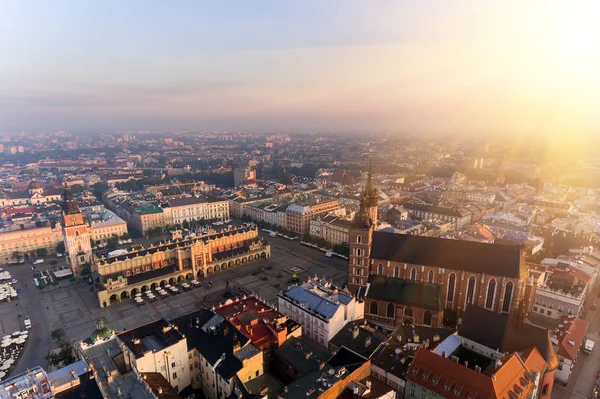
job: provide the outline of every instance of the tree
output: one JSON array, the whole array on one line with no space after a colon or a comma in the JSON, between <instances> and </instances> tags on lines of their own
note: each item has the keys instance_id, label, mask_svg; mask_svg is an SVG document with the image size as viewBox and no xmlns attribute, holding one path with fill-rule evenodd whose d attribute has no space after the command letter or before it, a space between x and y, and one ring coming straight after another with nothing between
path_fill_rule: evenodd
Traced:
<instances>
[{"instance_id":1,"label":"tree","mask_svg":"<svg viewBox=\"0 0 600 399\"><path fill-rule=\"evenodd\" d=\"M85 189L85 187L79 184L75 184L68 187L70 188L70 189L73 194L75 194L83 192Z\"/></svg>"},{"instance_id":2,"label":"tree","mask_svg":"<svg viewBox=\"0 0 600 399\"><path fill-rule=\"evenodd\" d=\"M118 238L114 237L112 237L108 240L107 244L107 248L112 251L113 250L117 249L118 243Z\"/></svg>"},{"instance_id":3,"label":"tree","mask_svg":"<svg viewBox=\"0 0 600 399\"><path fill-rule=\"evenodd\" d=\"M92 188L94 194L97 198L101 198L103 193L109 189L109 187L107 183L102 182L98 182L94 184L93 184L91 188Z\"/></svg>"},{"instance_id":4,"label":"tree","mask_svg":"<svg viewBox=\"0 0 600 399\"><path fill-rule=\"evenodd\" d=\"M51 332L51 338L55 340L61 342L65 335L65 331L61 328L59 328L52 331Z\"/></svg>"},{"instance_id":5,"label":"tree","mask_svg":"<svg viewBox=\"0 0 600 399\"><path fill-rule=\"evenodd\" d=\"M57 367L61 365L64 366L75 362L76 359L73 353L73 345L69 342L62 342L59 344L59 348L58 352L49 352L44 358L49 364L49 365Z\"/></svg>"},{"instance_id":6,"label":"tree","mask_svg":"<svg viewBox=\"0 0 600 399\"><path fill-rule=\"evenodd\" d=\"M22 253L18 251L14 251L12 254L12 257L18 262L20 262L23 258L24 257Z\"/></svg>"},{"instance_id":7,"label":"tree","mask_svg":"<svg viewBox=\"0 0 600 399\"><path fill-rule=\"evenodd\" d=\"M65 245L63 241L62 241L58 243L56 247L56 252L59 253L65 253Z\"/></svg>"},{"instance_id":8,"label":"tree","mask_svg":"<svg viewBox=\"0 0 600 399\"><path fill-rule=\"evenodd\" d=\"M39 258L43 258L47 255L47 251L48 252L46 248L38 248L36 251L36 257Z\"/></svg>"},{"instance_id":9,"label":"tree","mask_svg":"<svg viewBox=\"0 0 600 399\"><path fill-rule=\"evenodd\" d=\"M51 262L50 260L50 265L53 266L55 266L58 262L56 260L52 260Z\"/></svg>"}]
</instances>

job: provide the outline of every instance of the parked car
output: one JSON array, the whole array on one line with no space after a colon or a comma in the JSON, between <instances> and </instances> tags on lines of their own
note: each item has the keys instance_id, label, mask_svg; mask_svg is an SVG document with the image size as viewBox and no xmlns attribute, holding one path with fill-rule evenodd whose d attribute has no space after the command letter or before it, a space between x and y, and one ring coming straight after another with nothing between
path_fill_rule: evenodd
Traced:
<instances>
[{"instance_id":1,"label":"parked car","mask_svg":"<svg viewBox=\"0 0 600 399\"><path fill-rule=\"evenodd\" d=\"M28 318L24 320L24 325L26 329L30 329L32 326L31 320Z\"/></svg>"},{"instance_id":2,"label":"parked car","mask_svg":"<svg viewBox=\"0 0 600 399\"><path fill-rule=\"evenodd\" d=\"M591 354L593 350L595 343L595 342L589 339L586 339L584 344L583 353L587 354Z\"/></svg>"}]
</instances>

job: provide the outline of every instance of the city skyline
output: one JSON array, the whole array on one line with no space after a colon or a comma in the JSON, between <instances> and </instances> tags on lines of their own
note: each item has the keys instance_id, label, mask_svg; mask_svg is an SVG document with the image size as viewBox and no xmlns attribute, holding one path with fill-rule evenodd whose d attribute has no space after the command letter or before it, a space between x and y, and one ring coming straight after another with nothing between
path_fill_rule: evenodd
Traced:
<instances>
[{"instance_id":1,"label":"city skyline","mask_svg":"<svg viewBox=\"0 0 600 399\"><path fill-rule=\"evenodd\" d=\"M4 3L0 19L0 41L6 53L0 65L0 131L65 129L82 133L135 129L182 131L222 130L273 131L369 131L459 133L593 135L598 129L592 106L597 102L600 83L594 72L600 64L596 51L600 34L592 19L599 6L588 0L566 5L556 2L451 2L430 1L413 4L390 2L369 3L355 2L259 2L250 4L201 2L172 5L143 2L102 2Z\"/></svg>"}]
</instances>

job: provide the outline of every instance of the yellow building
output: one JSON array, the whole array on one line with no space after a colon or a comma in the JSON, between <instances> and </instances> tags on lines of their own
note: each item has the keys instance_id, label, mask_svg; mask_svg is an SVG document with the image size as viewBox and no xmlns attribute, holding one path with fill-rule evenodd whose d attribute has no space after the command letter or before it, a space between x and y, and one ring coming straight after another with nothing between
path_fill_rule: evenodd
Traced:
<instances>
[{"instance_id":1,"label":"yellow building","mask_svg":"<svg viewBox=\"0 0 600 399\"><path fill-rule=\"evenodd\" d=\"M37 249L41 248L45 248L49 254L54 254L57 244L63 240L62 232L59 225L54 229L49 226L43 227L35 227L35 224L31 223L23 228L20 226L14 226L14 228L6 228L0 230L0 264L4 264L16 261L13 257L13 252L19 252L25 257L34 257Z\"/></svg>"},{"instance_id":2,"label":"yellow building","mask_svg":"<svg viewBox=\"0 0 600 399\"><path fill-rule=\"evenodd\" d=\"M105 307L145 291L159 286L203 277L221 270L243 266L247 263L264 258L270 257L270 246L258 236L258 227L250 225L244 227L227 229L200 237L189 237L167 241L118 256L98 258L93 259L93 271L97 272L101 279L102 288L97 292L100 306Z\"/></svg>"}]
</instances>

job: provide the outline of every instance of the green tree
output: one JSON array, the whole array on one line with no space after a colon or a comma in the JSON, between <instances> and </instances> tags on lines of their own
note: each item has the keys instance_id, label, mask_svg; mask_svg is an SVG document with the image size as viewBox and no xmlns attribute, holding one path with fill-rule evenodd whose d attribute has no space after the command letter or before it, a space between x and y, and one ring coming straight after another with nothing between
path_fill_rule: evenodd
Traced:
<instances>
[{"instance_id":1,"label":"green tree","mask_svg":"<svg viewBox=\"0 0 600 399\"><path fill-rule=\"evenodd\" d=\"M43 258L47 255L47 251L48 252L46 248L38 248L36 251L36 257L39 258Z\"/></svg>"},{"instance_id":2,"label":"green tree","mask_svg":"<svg viewBox=\"0 0 600 399\"><path fill-rule=\"evenodd\" d=\"M114 237L112 237L108 240L107 244L107 248L112 251L113 250L117 249L118 245L118 238Z\"/></svg>"},{"instance_id":3,"label":"green tree","mask_svg":"<svg viewBox=\"0 0 600 399\"><path fill-rule=\"evenodd\" d=\"M51 338L57 341L62 341L65 336L65 331L61 328L59 328L52 331L51 332Z\"/></svg>"},{"instance_id":4,"label":"green tree","mask_svg":"<svg viewBox=\"0 0 600 399\"><path fill-rule=\"evenodd\" d=\"M50 265L53 266L55 266L58 262L56 260L52 260L51 262L50 260Z\"/></svg>"},{"instance_id":5,"label":"green tree","mask_svg":"<svg viewBox=\"0 0 600 399\"><path fill-rule=\"evenodd\" d=\"M12 257L18 262L19 262L23 259L24 255L20 252L19 251L15 251L12 253Z\"/></svg>"},{"instance_id":6,"label":"green tree","mask_svg":"<svg viewBox=\"0 0 600 399\"><path fill-rule=\"evenodd\" d=\"M69 186L71 190L72 193L75 194L83 192L85 189L85 187L79 184L75 184L70 186Z\"/></svg>"},{"instance_id":7,"label":"green tree","mask_svg":"<svg viewBox=\"0 0 600 399\"><path fill-rule=\"evenodd\" d=\"M101 198L103 193L109 189L109 187L107 183L102 182L98 182L94 184L93 184L91 188L95 196L99 199Z\"/></svg>"},{"instance_id":8,"label":"green tree","mask_svg":"<svg viewBox=\"0 0 600 399\"><path fill-rule=\"evenodd\" d=\"M65 253L65 245L63 241L62 241L58 243L56 247L56 252L59 253Z\"/></svg>"}]
</instances>

